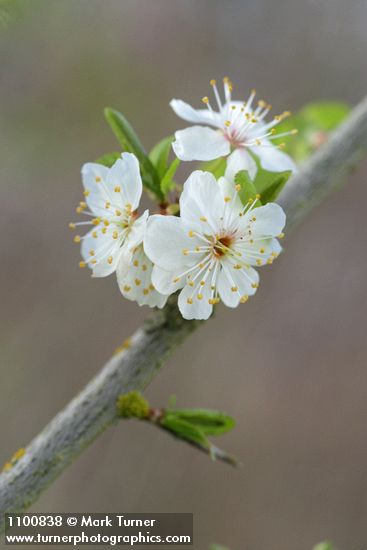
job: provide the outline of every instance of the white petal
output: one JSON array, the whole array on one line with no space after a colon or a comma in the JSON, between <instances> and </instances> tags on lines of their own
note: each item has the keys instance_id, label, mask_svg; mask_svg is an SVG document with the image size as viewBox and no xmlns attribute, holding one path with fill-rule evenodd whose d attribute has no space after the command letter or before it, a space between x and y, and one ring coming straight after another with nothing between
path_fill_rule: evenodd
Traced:
<instances>
[{"instance_id":1,"label":"white petal","mask_svg":"<svg viewBox=\"0 0 367 550\"><path fill-rule=\"evenodd\" d=\"M189 122L201 124L209 124L218 127L220 124L220 117L219 113L212 112L207 109L195 109L187 103L181 100L177 99L171 99L170 105L174 112L181 118Z\"/></svg>"},{"instance_id":2,"label":"white petal","mask_svg":"<svg viewBox=\"0 0 367 550\"><path fill-rule=\"evenodd\" d=\"M243 204L237 193L235 199L233 199L235 192L235 184L228 181L225 177L221 177L218 181L219 186L221 189L224 198L230 197L231 199L229 206L231 210L230 212L230 216L237 215L243 211Z\"/></svg>"},{"instance_id":3,"label":"white petal","mask_svg":"<svg viewBox=\"0 0 367 550\"><path fill-rule=\"evenodd\" d=\"M109 275L115 271L122 249L119 239L113 239L111 232L104 234L102 234L99 230L93 229L83 237L81 248L81 254L87 264L92 270L94 277L104 277ZM94 231L98 231L98 238L93 237Z\"/></svg>"},{"instance_id":4,"label":"white petal","mask_svg":"<svg viewBox=\"0 0 367 550\"><path fill-rule=\"evenodd\" d=\"M125 261L120 261L117 266L116 274L121 293L129 300L137 301L140 306L145 305L162 308L168 299L168 295L162 295L152 286L152 273L153 265L144 252L142 244L137 247L132 256L128 266L126 265Z\"/></svg>"},{"instance_id":5,"label":"white petal","mask_svg":"<svg viewBox=\"0 0 367 550\"><path fill-rule=\"evenodd\" d=\"M190 286L186 285L181 292L178 299L178 307L183 317L188 320L196 319L201 320L205 320L209 318L213 310L213 305L209 304L210 290L210 285L208 285L204 288L194 292ZM203 297L198 300L198 295ZM192 301L192 303L188 303Z\"/></svg>"},{"instance_id":6,"label":"white petal","mask_svg":"<svg viewBox=\"0 0 367 550\"><path fill-rule=\"evenodd\" d=\"M218 278L217 288L222 301L227 307L237 307L239 304L241 299L246 299L246 296L252 296L256 291L259 280L258 273L253 268L244 266L240 269L235 268L232 262L224 260L222 268Z\"/></svg>"},{"instance_id":7,"label":"white petal","mask_svg":"<svg viewBox=\"0 0 367 550\"><path fill-rule=\"evenodd\" d=\"M187 250L193 249L202 243L195 237L190 237L182 222L181 218L170 216L153 215L148 220L146 234L144 240L144 248L147 255L151 260L155 264L167 271L175 271L182 268L182 271L199 260L198 255L185 254Z\"/></svg>"},{"instance_id":8,"label":"white petal","mask_svg":"<svg viewBox=\"0 0 367 550\"><path fill-rule=\"evenodd\" d=\"M296 165L290 156L280 150L269 142L265 142L263 146L252 146L251 149L255 155L259 157L261 165L264 169L273 172L293 171L293 172L297 171Z\"/></svg>"},{"instance_id":9,"label":"white petal","mask_svg":"<svg viewBox=\"0 0 367 550\"><path fill-rule=\"evenodd\" d=\"M131 250L135 247L142 243L146 232L147 220L149 215L149 211L147 209L140 217L135 220L128 235L126 242L129 249Z\"/></svg>"},{"instance_id":10,"label":"white petal","mask_svg":"<svg viewBox=\"0 0 367 550\"><path fill-rule=\"evenodd\" d=\"M107 177L106 183L111 195L113 194L114 202L119 201L124 207L127 205L131 205L132 210L136 210L139 204L142 192L142 182L140 174L139 163L136 157L130 153L123 153L122 158L117 160L109 171ZM119 192L113 191L117 188L121 188Z\"/></svg>"},{"instance_id":11,"label":"white petal","mask_svg":"<svg viewBox=\"0 0 367 550\"><path fill-rule=\"evenodd\" d=\"M214 176L210 173L197 170L192 173L186 181L180 199L180 215L184 223L189 229L196 230L204 234L213 234L219 231L221 217L223 216L225 204L224 198L220 187ZM200 243L201 247L206 244L203 240Z\"/></svg>"},{"instance_id":12,"label":"white petal","mask_svg":"<svg viewBox=\"0 0 367 550\"><path fill-rule=\"evenodd\" d=\"M182 277L177 280L179 273L169 272L160 268L156 265L154 265L152 273L152 283L159 292L163 294L171 294L175 292L179 289L183 287L186 281L186 278Z\"/></svg>"},{"instance_id":13,"label":"white petal","mask_svg":"<svg viewBox=\"0 0 367 550\"><path fill-rule=\"evenodd\" d=\"M254 209L243 217L243 221L239 222L242 224L247 224L249 219L255 219L252 223L252 232L255 237L262 237L260 236L269 237L269 236L276 237L281 233L286 223L286 216L282 208L277 204L273 203L269 203L264 206Z\"/></svg>"},{"instance_id":14,"label":"white petal","mask_svg":"<svg viewBox=\"0 0 367 550\"><path fill-rule=\"evenodd\" d=\"M241 259L244 263L255 266L262 266L269 262L270 263L278 256L282 249L279 243L276 239L273 238L269 239L255 239L253 244L248 243L241 246L235 246L234 249L241 253Z\"/></svg>"},{"instance_id":15,"label":"white petal","mask_svg":"<svg viewBox=\"0 0 367 550\"><path fill-rule=\"evenodd\" d=\"M195 126L175 132L176 141L172 143L173 150L178 158L185 161L190 161L194 160L207 161L228 155L230 151L230 145L221 131L211 129L207 127Z\"/></svg>"},{"instance_id":16,"label":"white petal","mask_svg":"<svg viewBox=\"0 0 367 550\"><path fill-rule=\"evenodd\" d=\"M248 172L251 179L255 178L257 171L257 166L255 161L252 157L250 153L244 148L238 148L227 158L227 167L225 173L225 177L230 181L234 182L235 175L241 170L245 170Z\"/></svg>"},{"instance_id":17,"label":"white petal","mask_svg":"<svg viewBox=\"0 0 367 550\"><path fill-rule=\"evenodd\" d=\"M105 184L109 169L106 167L96 163L85 163L82 168L82 180L84 188L87 193L86 194L85 201L90 209L97 217L106 215L105 202L111 200Z\"/></svg>"}]
</instances>

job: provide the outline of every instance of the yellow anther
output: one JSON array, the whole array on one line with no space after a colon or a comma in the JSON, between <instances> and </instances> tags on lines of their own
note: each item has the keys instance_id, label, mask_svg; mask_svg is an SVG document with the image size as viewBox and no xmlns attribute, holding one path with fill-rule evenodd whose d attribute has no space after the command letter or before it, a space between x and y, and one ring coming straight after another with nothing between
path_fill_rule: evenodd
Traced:
<instances>
[{"instance_id":1,"label":"yellow anther","mask_svg":"<svg viewBox=\"0 0 367 550\"><path fill-rule=\"evenodd\" d=\"M259 200L261 197L261 195L259 194L257 194L256 193L255 198Z\"/></svg>"},{"instance_id":2,"label":"yellow anther","mask_svg":"<svg viewBox=\"0 0 367 550\"><path fill-rule=\"evenodd\" d=\"M228 127L232 124L231 123L229 120L226 120L224 123L225 126Z\"/></svg>"},{"instance_id":3,"label":"yellow anther","mask_svg":"<svg viewBox=\"0 0 367 550\"><path fill-rule=\"evenodd\" d=\"M94 259L90 262L93 264L96 264L97 262L98 261Z\"/></svg>"},{"instance_id":4,"label":"yellow anther","mask_svg":"<svg viewBox=\"0 0 367 550\"><path fill-rule=\"evenodd\" d=\"M205 104L208 104L209 102L209 98L206 96L202 98L202 102Z\"/></svg>"},{"instance_id":5,"label":"yellow anther","mask_svg":"<svg viewBox=\"0 0 367 550\"><path fill-rule=\"evenodd\" d=\"M251 91L251 95L256 95L256 89L252 89Z\"/></svg>"},{"instance_id":6,"label":"yellow anther","mask_svg":"<svg viewBox=\"0 0 367 550\"><path fill-rule=\"evenodd\" d=\"M217 85L216 84L216 80L215 79L211 79L210 81L210 85L213 86Z\"/></svg>"},{"instance_id":7,"label":"yellow anther","mask_svg":"<svg viewBox=\"0 0 367 550\"><path fill-rule=\"evenodd\" d=\"M260 253L264 254L262 253L265 253L265 249L264 248L260 248L259 252L260 250Z\"/></svg>"},{"instance_id":8,"label":"yellow anther","mask_svg":"<svg viewBox=\"0 0 367 550\"><path fill-rule=\"evenodd\" d=\"M194 237L194 231L192 230L191 229L188 233L189 237Z\"/></svg>"},{"instance_id":9,"label":"yellow anther","mask_svg":"<svg viewBox=\"0 0 367 550\"><path fill-rule=\"evenodd\" d=\"M118 237L118 231L114 230L112 236L114 240L115 238L115 241Z\"/></svg>"},{"instance_id":10,"label":"yellow anther","mask_svg":"<svg viewBox=\"0 0 367 550\"><path fill-rule=\"evenodd\" d=\"M199 267L201 270L204 266L204 264L202 263L201 264L200 262Z\"/></svg>"},{"instance_id":11,"label":"yellow anther","mask_svg":"<svg viewBox=\"0 0 367 550\"><path fill-rule=\"evenodd\" d=\"M135 283L137 287L138 286L141 284L141 280L139 279L135 279Z\"/></svg>"},{"instance_id":12,"label":"yellow anther","mask_svg":"<svg viewBox=\"0 0 367 550\"><path fill-rule=\"evenodd\" d=\"M147 265L145 264L142 265L142 270L145 271L147 270Z\"/></svg>"},{"instance_id":13,"label":"yellow anther","mask_svg":"<svg viewBox=\"0 0 367 550\"><path fill-rule=\"evenodd\" d=\"M194 282L190 281L189 283L188 281L188 285L191 287L194 287Z\"/></svg>"},{"instance_id":14,"label":"yellow anther","mask_svg":"<svg viewBox=\"0 0 367 550\"><path fill-rule=\"evenodd\" d=\"M259 267L260 266L262 265L262 260L258 259L257 258L256 263Z\"/></svg>"},{"instance_id":15,"label":"yellow anther","mask_svg":"<svg viewBox=\"0 0 367 550\"><path fill-rule=\"evenodd\" d=\"M207 222L207 218L205 216L201 216L203 217L200 217L200 221L205 222Z\"/></svg>"},{"instance_id":16,"label":"yellow anther","mask_svg":"<svg viewBox=\"0 0 367 550\"><path fill-rule=\"evenodd\" d=\"M270 258L267 260L267 264L271 265L273 263L274 259L273 258Z\"/></svg>"},{"instance_id":17,"label":"yellow anther","mask_svg":"<svg viewBox=\"0 0 367 550\"><path fill-rule=\"evenodd\" d=\"M85 209L87 206L86 202L82 201L81 200L79 204L81 208Z\"/></svg>"},{"instance_id":18,"label":"yellow anther","mask_svg":"<svg viewBox=\"0 0 367 550\"><path fill-rule=\"evenodd\" d=\"M199 300L202 300L203 299L203 295L199 293L197 296L198 301Z\"/></svg>"},{"instance_id":19,"label":"yellow anther","mask_svg":"<svg viewBox=\"0 0 367 550\"><path fill-rule=\"evenodd\" d=\"M103 222L106 227L107 227L111 224L110 223L106 218Z\"/></svg>"},{"instance_id":20,"label":"yellow anther","mask_svg":"<svg viewBox=\"0 0 367 550\"><path fill-rule=\"evenodd\" d=\"M253 283L251 284L252 288L257 289L259 286L259 284L257 283Z\"/></svg>"},{"instance_id":21,"label":"yellow anther","mask_svg":"<svg viewBox=\"0 0 367 550\"><path fill-rule=\"evenodd\" d=\"M258 102L258 106L262 108L265 108L267 104L266 103L264 100L259 100Z\"/></svg>"},{"instance_id":22,"label":"yellow anther","mask_svg":"<svg viewBox=\"0 0 367 550\"><path fill-rule=\"evenodd\" d=\"M224 198L224 202L226 202L226 203L231 201L231 197L227 196L225 197Z\"/></svg>"},{"instance_id":23,"label":"yellow anther","mask_svg":"<svg viewBox=\"0 0 367 550\"><path fill-rule=\"evenodd\" d=\"M86 198L87 197L90 195L90 191L88 190L84 190L83 194Z\"/></svg>"},{"instance_id":24,"label":"yellow anther","mask_svg":"<svg viewBox=\"0 0 367 550\"><path fill-rule=\"evenodd\" d=\"M90 255L93 256L95 255L95 251L92 249L90 249L89 252Z\"/></svg>"},{"instance_id":25,"label":"yellow anther","mask_svg":"<svg viewBox=\"0 0 367 550\"><path fill-rule=\"evenodd\" d=\"M149 293L149 288L145 288L143 291L144 296L145 295L148 295Z\"/></svg>"},{"instance_id":26,"label":"yellow anther","mask_svg":"<svg viewBox=\"0 0 367 550\"><path fill-rule=\"evenodd\" d=\"M115 209L116 216L121 216L122 214L122 212L121 211L117 209L116 211Z\"/></svg>"},{"instance_id":27,"label":"yellow anther","mask_svg":"<svg viewBox=\"0 0 367 550\"><path fill-rule=\"evenodd\" d=\"M133 264L136 268L137 266L138 268L139 262L138 260L134 260Z\"/></svg>"},{"instance_id":28,"label":"yellow anther","mask_svg":"<svg viewBox=\"0 0 367 550\"><path fill-rule=\"evenodd\" d=\"M80 261L79 263L79 267L81 268L85 268L86 267L86 263L84 261Z\"/></svg>"},{"instance_id":29,"label":"yellow anther","mask_svg":"<svg viewBox=\"0 0 367 550\"><path fill-rule=\"evenodd\" d=\"M205 285L205 281L203 279L201 282L200 280L200 285L203 286Z\"/></svg>"},{"instance_id":30,"label":"yellow anther","mask_svg":"<svg viewBox=\"0 0 367 550\"><path fill-rule=\"evenodd\" d=\"M92 233L93 238L97 238L98 236L98 234L96 230L95 229Z\"/></svg>"},{"instance_id":31,"label":"yellow anther","mask_svg":"<svg viewBox=\"0 0 367 550\"><path fill-rule=\"evenodd\" d=\"M103 227L101 231L103 234L106 234L107 230L107 227Z\"/></svg>"},{"instance_id":32,"label":"yellow anther","mask_svg":"<svg viewBox=\"0 0 367 550\"><path fill-rule=\"evenodd\" d=\"M101 177L97 176L95 178L95 182L97 183L101 182Z\"/></svg>"},{"instance_id":33,"label":"yellow anther","mask_svg":"<svg viewBox=\"0 0 367 550\"><path fill-rule=\"evenodd\" d=\"M237 264L232 267L237 270L240 269L241 269L241 265L239 264Z\"/></svg>"},{"instance_id":34,"label":"yellow anther","mask_svg":"<svg viewBox=\"0 0 367 550\"><path fill-rule=\"evenodd\" d=\"M132 207L133 206L129 203L128 202L125 206L126 210L131 211Z\"/></svg>"},{"instance_id":35,"label":"yellow anther","mask_svg":"<svg viewBox=\"0 0 367 550\"><path fill-rule=\"evenodd\" d=\"M127 285L125 285L124 284L123 289L125 292L129 292L131 290L131 286Z\"/></svg>"},{"instance_id":36,"label":"yellow anther","mask_svg":"<svg viewBox=\"0 0 367 550\"><path fill-rule=\"evenodd\" d=\"M188 249L187 250L186 248L182 250L182 253L186 256L187 256L189 252Z\"/></svg>"},{"instance_id":37,"label":"yellow anther","mask_svg":"<svg viewBox=\"0 0 367 550\"><path fill-rule=\"evenodd\" d=\"M237 292L238 291L238 287L237 286L233 286L232 288L231 286L231 291L233 292Z\"/></svg>"},{"instance_id":38,"label":"yellow anther","mask_svg":"<svg viewBox=\"0 0 367 550\"><path fill-rule=\"evenodd\" d=\"M173 279L173 283L176 283L180 281L180 277L177 277Z\"/></svg>"},{"instance_id":39,"label":"yellow anther","mask_svg":"<svg viewBox=\"0 0 367 550\"><path fill-rule=\"evenodd\" d=\"M109 256L107 261L108 261L109 264L112 264L113 260L113 257L111 256Z\"/></svg>"},{"instance_id":40,"label":"yellow anther","mask_svg":"<svg viewBox=\"0 0 367 550\"><path fill-rule=\"evenodd\" d=\"M150 283L149 288L151 291L155 290L155 288L153 284L151 284Z\"/></svg>"},{"instance_id":41,"label":"yellow anther","mask_svg":"<svg viewBox=\"0 0 367 550\"><path fill-rule=\"evenodd\" d=\"M95 218L92 220L92 224L97 226L98 225L100 224L101 220L100 218Z\"/></svg>"},{"instance_id":42,"label":"yellow anther","mask_svg":"<svg viewBox=\"0 0 367 550\"><path fill-rule=\"evenodd\" d=\"M241 185L240 184L236 184L235 187L235 189L238 193L241 189Z\"/></svg>"},{"instance_id":43,"label":"yellow anther","mask_svg":"<svg viewBox=\"0 0 367 550\"><path fill-rule=\"evenodd\" d=\"M284 238L285 234L284 233L280 233L277 237L280 239Z\"/></svg>"},{"instance_id":44,"label":"yellow anther","mask_svg":"<svg viewBox=\"0 0 367 550\"><path fill-rule=\"evenodd\" d=\"M255 141L256 145L260 146L262 143L263 142L259 139L256 139Z\"/></svg>"},{"instance_id":45,"label":"yellow anther","mask_svg":"<svg viewBox=\"0 0 367 550\"><path fill-rule=\"evenodd\" d=\"M73 230L77 227L76 226L75 223L71 222L69 224L69 228Z\"/></svg>"},{"instance_id":46,"label":"yellow anther","mask_svg":"<svg viewBox=\"0 0 367 550\"><path fill-rule=\"evenodd\" d=\"M78 235L75 235L73 240L74 240L75 243L80 243L81 239L82 238Z\"/></svg>"},{"instance_id":47,"label":"yellow anther","mask_svg":"<svg viewBox=\"0 0 367 550\"><path fill-rule=\"evenodd\" d=\"M76 211L79 215L80 214L82 213L84 209L82 207L78 206L76 209Z\"/></svg>"},{"instance_id":48,"label":"yellow anther","mask_svg":"<svg viewBox=\"0 0 367 550\"><path fill-rule=\"evenodd\" d=\"M106 201L105 204L105 208L108 209L110 208L111 204L109 201Z\"/></svg>"},{"instance_id":49,"label":"yellow anther","mask_svg":"<svg viewBox=\"0 0 367 550\"><path fill-rule=\"evenodd\" d=\"M254 222L255 222L257 218L254 216L252 218L253 223Z\"/></svg>"},{"instance_id":50,"label":"yellow anther","mask_svg":"<svg viewBox=\"0 0 367 550\"><path fill-rule=\"evenodd\" d=\"M248 298L249 298L248 295L243 295L242 297L241 295L240 302L243 303L247 302Z\"/></svg>"},{"instance_id":51,"label":"yellow anther","mask_svg":"<svg viewBox=\"0 0 367 550\"><path fill-rule=\"evenodd\" d=\"M121 191L121 187L119 186L117 186L113 189L115 190L113 191L117 193Z\"/></svg>"},{"instance_id":52,"label":"yellow anther","mask_svg":"<svg viewBox=\"0 0 367 550\"><path fill-rule=\"evenodd\" d=\"M192 298L187 298L187 304L190 304L190 306L193 302Z\"/></svg>"},{"instance_id":53,"label":"yellow anther","mask_svg":"<svg viewBox=\"0 0 367 550\"><path fill-rule=\"evenodd\" d=\"M298 129L295 129L291 130L291 135L295 135L298 134L299 130L298 132Z\"/></svg>"},{"instance_id":54,"label":"yellow anther","mask_svg":"<svg viewBox=\"0 0 367 550\"><path fill-rule=\"evenodd\" d=\"M236 105L232 105L231 108L232 110L236 110Z\"/></svg>"}]
</instances>

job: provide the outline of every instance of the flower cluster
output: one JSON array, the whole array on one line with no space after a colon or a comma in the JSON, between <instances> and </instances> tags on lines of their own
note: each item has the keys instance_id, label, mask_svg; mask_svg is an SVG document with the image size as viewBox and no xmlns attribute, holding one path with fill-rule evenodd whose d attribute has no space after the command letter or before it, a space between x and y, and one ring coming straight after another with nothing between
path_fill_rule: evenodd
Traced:
<instances>
[{"instance_id":1,"label":"flower cluster","mask_svg":"<svg viewBox=\"0 0 367 550\"><path fill-rule=\"evenodd\" d=\"M281 250L278 240L283 234L285 215L281 207L274 203L262 204L259 193L244 200L237 174L244 170L253 181L259 168L274 172L296 169L293 162L272 140L285 134L276 134L274 128L288 113L276 117L270 122L264 122L271 106L260 100L254 107L254 91L246 103L231 100L232 83L224 78L224 101L220 97L215 81L211 81L219 111L214 111L207 96L202 100L208 109L197 110L180 100L172 100L171 105L175 112L184 119L198 125L176 132L172 147L178 159L206 161L226 157L225 176L218 179L209 171L195 170L184 183L176 215L169 215L167 207L161 214L138 213L143 187L139 162L134 154L125 151L110 167L97 163L86 163L82 169L84 199L77 208L77 212L86 217L86 221L71 223L69 227L89 226L90 230L83 236L75 235L74 242L81 243L82 267L90 267L93 277L104 277L115 272L121 293L128 299L137 301L139 305L162 308L171 294L179 291L178 306L184 319L209 319L215 305L221 301L229 307L237 307L255 293L259 285L259 276L256 268L273 262Z\"/></svg>"}]
</instances>

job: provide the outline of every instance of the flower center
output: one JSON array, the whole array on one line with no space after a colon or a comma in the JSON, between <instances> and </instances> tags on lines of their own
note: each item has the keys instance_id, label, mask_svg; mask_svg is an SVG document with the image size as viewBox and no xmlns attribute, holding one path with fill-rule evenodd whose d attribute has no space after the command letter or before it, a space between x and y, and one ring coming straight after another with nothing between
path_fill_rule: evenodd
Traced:
<instances>
[{"instance_id":1,"label":"flower center","mask_svg":"<svg viewBox=\"0 0 367 550\"><path fill-rule=\"evenodd\" d=\"M233 238L229 236L223 236L216 240L214 244L213 251L215 256L219 257L223 256L227 253L230 252L230 248L233 242Z\"/></svg>"}]
</instances>

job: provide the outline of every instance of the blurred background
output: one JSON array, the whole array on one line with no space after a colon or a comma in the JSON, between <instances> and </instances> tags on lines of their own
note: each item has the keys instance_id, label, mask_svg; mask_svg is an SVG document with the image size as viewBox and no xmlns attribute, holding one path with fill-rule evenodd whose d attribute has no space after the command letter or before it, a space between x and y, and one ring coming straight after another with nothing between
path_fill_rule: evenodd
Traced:
<instances>
[{"instance_id":1,"label":"blurred background","mask_svg":"<svg viewBox=\"0 0 367 550\"><path fill-rule=\"evenodd\" d=\"M133 124L147 147L185 125L167 106L173 96L200 105L200 98L209 92L209 78L232 77L237 98L245 97L253 86L279 111L298 108L312 100L335 99L356 103L366 94L367 3L363 0L226 0L34 0L0 3L0 150L1 304L0 463L4 463L16 449L27 444L97 371L117 346L137 328L150 311L121 298L114 276L96 281L78 267L79 253L67 226L81 197L80 166L118 147L102 116L106 104L121 110ZM341 549L359 550L367 544L367 375L366 322L367 276L365 252L367 233L365 218L367 162L363 162L344 188L320 207L285 242L285 252L270 270L261 270L262 284L256 298L234 311L220 307L216 316L182 346L146 392L153 405L164 406L171 394L176 394L179 406L221 408L237 418L237 428L218 442L244 463L239 471L217 463L155 429L133 421L123 422L100 437L32 507L35 512L153 512L182 511L195 513L195 549L204 550L212 540L238 550L307 550L319 540L330 539Z\"/></svg>"}]
</instances>

